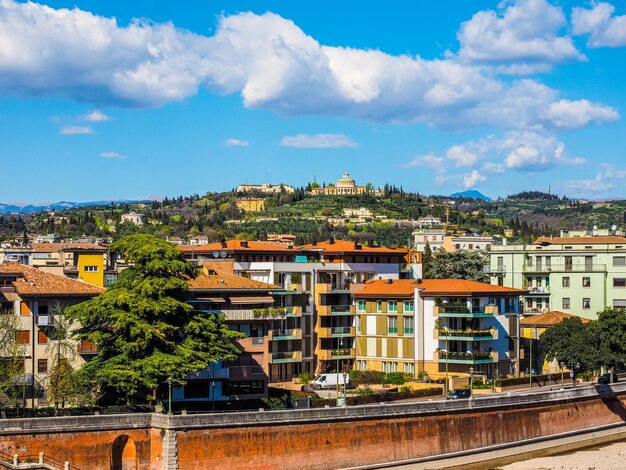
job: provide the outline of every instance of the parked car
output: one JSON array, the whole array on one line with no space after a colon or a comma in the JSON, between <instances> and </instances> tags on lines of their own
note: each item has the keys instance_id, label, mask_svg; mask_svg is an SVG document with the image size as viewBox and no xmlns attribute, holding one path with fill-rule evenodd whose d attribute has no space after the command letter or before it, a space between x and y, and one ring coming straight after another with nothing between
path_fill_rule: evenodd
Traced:
<instances>
[{"instance_id":1,"label":"parked car","mask_svg":"<svg viewBox=\"0 0 626 470\"><path fill-rule=\"evenodd\" d=\"M601 384L608 384L611 382L610 379L610 373L605 373L601 375L600 375L598 379L598 383ZM618 378L617 374L613 373L613 383L618 382Z\"/></svg>"},{"instance_id":2,"label":"parked car","mask_svg":"<svg viewBox=\"0 0 626 470\"><path fill-rule=\"evenodd\" d=\"M321 374L313 379L311 383L311 387L316 390L327 388L336 388L338 383L341 386L345 385L347 389L350 383L349 378L349 374L345 373L335 374L337 373L330 373L326 374Z\"/></svg>"},{"instance_id":3,"label":"parked car","mask_svg":"<svg viewBox=\"0 0 626 470\"><path fill-rule=\"evenodd\" d=\"M469 389L454 389L447 397L448 400L453 399L461 399L470 398L471 396L471 390Z\"/></svg>"}]
</instances>

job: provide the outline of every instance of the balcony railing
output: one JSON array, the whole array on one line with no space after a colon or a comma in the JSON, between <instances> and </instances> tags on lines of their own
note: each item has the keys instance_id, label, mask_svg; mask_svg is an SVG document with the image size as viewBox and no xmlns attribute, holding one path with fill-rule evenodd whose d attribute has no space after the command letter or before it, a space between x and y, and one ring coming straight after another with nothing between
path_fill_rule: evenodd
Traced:
<instances>
[{"instance_id":1,"label":"balcony railing","mask_svg":"<svg viewBox=\"0 0 626 470\"><path fill-rule=\"evenodd\" d=\"M486 329L482 330L470 329L459 330L447 329L438 329L438 339L450 341L468 341L491 340L497 339L497 329Z\"/></svg>"},{"instance_id":2,"label":"balcony railing","mask_svg":"<svg viewBox=\"0 0 626 470\"><path fill-rule=\"evenodd\" d=\"M342 348L340 349L324 350L320 350L318 356L320 360L330 360L347 359L351 359L356 357L356 350L353 348Z\"/></svg>"},{"instance_id":3,"label":"balcony railing","mask_svg":"<svg viewBox=\"0 0 626 470\"><path fill-rule=\"evenodd\" d=\"M454 352L438 351L438 362L442 363L446 362L454 364L454 363L461 364L474 364L491 363L499 361L497 352L493 351L483 352L485 351L467 352Z\"/></svg>"},{"instance_id":4,"label":"balcony railing","mask_svg":"<svg viewBox=\"0 0 626 470\"><path fill-rule=\"evenodd\" d=\"M269 339L274 341L279 340L295 340L303 338L301 334L302 330L298 328L292 329L274 329L269 332Z\"/></svg>"},{"instance_id":5,"label":"balcony railing","mask_svg":"<svg viewBox=\"0 0 626 470\"><path fill-rule=\"evenodd\" d=\"M447 305L435 307L435 314L442 317L491 317L495 314L497 314L497 306L493 305L489 305L482 307L470 307L466 304L460 304L456 305L448 304Z\"/></svg>"},{"instance_id":6,"label":"balcony railing","mask_svg":"<svg viewBox=\"0 0 626 470\"><path fill-rule=\"evenodd\" d=\"M351 305L331 305L330 308L331 315L342 315L351 314Z\"/></svg>"},{"instance_id":7,"label":"balcony railing","mask_svg":"<svg viewBox=\"0 0 626 470\"><path fill-rule=\"evenodd\" d=\"M529 294L549 295L550 293L550 287L546 286L547 287L532 287L527 290L529 290Z\"/></svg>"},{"instance_id":8,"label":"balcony railing","mask_svg":"<svg viewBox=\"0 0 626 470\"><path fill-rule=\"evenodd\" d=\"M319 337L323 338L344 337L356 336L356 331L354 327L348 326L341 326L339 327L323 327L318 329L318 333Z\"/></svg>"},{"instance_id":9,"label":"balcony railing","mask_svg":"<svg viewBox=\"0 0 626 470\"><path fill-rule=\"evenodd\" d=\"M194 372L191 372L187 374L186 380L202 380L225 379L229 379L229 368L223 367L211 367Z\"/></svg>"},{"instance_id":10,"label":"balcony railing","mask_svg":"<svg viewBox=\"0 0 626 470\"><path fill-rule=\"evenodd\" d=\"M97 354L97 348L95 344L87 341L82 341L77 344L77 352L80 354Z\"/></svg>"},{"instance_id":11,"label":"balcony railing","mask_svg":"<svg viewBox=\"0 0 626 470\"><path fill-rule=\"evenodd\" d=\"M301 362L302 358L302 354L301 351L294 351L292 352L276 352L270 353L270 362L273 363Z\"/></svg>"},{"instance_id":12,"label":"balcony railing","mask_svg":"<svg viewBox=\"0 0 626 470\"><path fill-rule=\"evenodd\" d=\"M525 266L522 270L526 273L538 273L561 272L606 272L607 268L606 264L597 264L578 263L574 264L556 264L536 266L537 265L529 266Z\"/></svg>"},{"instance_id":13,"label":"balcony railing","mask_svg":"<svg viewBox=\"0 0 626 470\"><path fill-rule=\"evenodd\" d=\"M485 265L484 267L483 265L483 272L487 274L501 274L506 273L506 266L502 265L494 266L489 265Z\"/></svg>"}]
</instances>

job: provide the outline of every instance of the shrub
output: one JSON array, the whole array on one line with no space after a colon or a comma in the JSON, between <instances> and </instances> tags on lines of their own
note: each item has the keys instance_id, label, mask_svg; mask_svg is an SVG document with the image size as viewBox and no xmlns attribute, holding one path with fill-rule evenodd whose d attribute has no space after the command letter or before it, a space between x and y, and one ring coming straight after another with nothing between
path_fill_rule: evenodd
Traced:
<instances>
[{"instance_id":1,"label":"shrub","mask_svg":"<svg viewBox=\"0 0 626 470\"><path fill-rule=\"evenodd\" d=\"M381 372L377 371L360 371L354 370L350 372L350 378L351 382L355 385L370 385L382 383L385 374Z\"/></svg>"},{"instance_id":2,"label":"shrub","mask_svg":"<svg viewBox=\"0 0 626 470\"><path fill-rule=\"evenodd\" d=\"M422 371L418 373L417 377L418 381L429 381L430 379L430 378L427 372L423 371Z\"/></svg>"},{"instance_id":3,"label":"shrub","mask_svg":"<svg viewBox=\"0 0 626 470\"><path fill-rule=\"evenodd\" d=\"M391 372L386 374L385 378L384 383L394 385L401 385L405 383L406 379L403 373L399 372Z\"/></svg>"},{"instance_id":4,"label":"shrub","mask_svg":"<svg viewBox=\"0 0 626 470\"><path fill-rule=\"evenodd\" d=\"M312 374L309 372L302 372L298 377L300 381L300 383L305 384L310 384L310 383L312 379Z\"/></svg>"},{"instance_id":5,"label":"shrub","mask_svg":"<svg viewBox=\"0 0 626 470\"><path fill-rule=\"evenodd\" d=\"M399 389L399 393L404 394L408 394L412 392L412 388L407 385L402 385Z\"/></svg>"},{"instance_id":6,"label":"shrub","mask_svg":"<svg viewBox=\"0 0 626 470\"><path fill-rule=\"evenodd\" d=\"M373 395L373 390L371 389L372 388L367 386L365 387L360 387L357 391L357 395L360 397L364 397Z\"/></svg>"}]
</instances>

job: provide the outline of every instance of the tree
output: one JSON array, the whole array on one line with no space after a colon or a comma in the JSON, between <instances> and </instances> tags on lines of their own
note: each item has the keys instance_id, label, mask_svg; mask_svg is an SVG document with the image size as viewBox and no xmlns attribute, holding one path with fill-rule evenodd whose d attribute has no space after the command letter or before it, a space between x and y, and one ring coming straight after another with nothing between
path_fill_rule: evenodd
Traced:
<instances>
[{"instance_id":1,"label":"tree","mask_svg":"<svg viewBox=\"0 0 626 470\"><path fill-rule=\"evenodd\" d=\"M606 307L604 311L598 313L598 319L591 322L595 335L598 340L597 357L595 368L602 366L612 369L619 366L624 367L626 364L626 312L622 309L615 309Z\"/></svg>"},{"instance_id":2,"label":"tree","mask_svg":"<svg viewBox=\"0 0 626 470\"><path fill-rule=\"evenodd\" d=\"M430 246L428 242L427 241L424 250L422 260L422 271L424 277L428 271L431 269L433 258L433 254Z\"/></svg>"},{"instance_id":3,"label":"tree","mask_svg":"<svg viewBox=\"0 0 626 470\"><path fill-rule=\"evenodd\" d=\"M574 378L577 372L594 368L598 361L598 339L594 332L594 327L590 324L584 324L578 316L571 318L567 318L555 325L547 329L539 337L543 349L549 362L556 359L559 363L566 364L574 373Z\"/></svg>"},{"instance_id":4,"label":"tree","mask_svg":"<svg viewBox=\"0 0 626 470\"><path fill-rule=\"evenodd\" d=\"M0 311L0 358L0 393L13 398L17 401L18 390L16 386L19 379L24 373L24 367L25 347L17 342L17 332L19 329L19 319L9 311Z\"/></svg>"},{"instance_id":5,"label":"tree","mask_svg":"<svg viewBox=\"0 0 626 470\"><path fill-rule=\"evenodd\" d=\"M125 395L128 402L150 395L171 376L175 385L183 385L188 373L203 369L219 359L234 359L239 351L230 340L240 337L239 333L229 331L222 316L195 311L187 302L189 293L187 280L198 275L195 267L185 260L182 252L166 241L146 234L136 234L121 239L110 246L111 252L122 254L132 267L121 272L116 283L99 296L67 309L67 318L82 324L77 336L96 344L97 355L82 367L81 374L104 388L110 388Z\"/></svg>"},{"instance_id":6,"label":"tree","mask_svg":"<svg viewBox=\"0 0 626 470\"><path fill-rule=\"evenodd\" d=\"M460 250L451 252L440 252L433 256L432 261L428 261L428 265L424 265L424 278L429 279L462 279L480 282L488 282L488 278L483 271L483 266L485 262L485 254L474 251L466 251Z\"/></svg>"}]
</instances>

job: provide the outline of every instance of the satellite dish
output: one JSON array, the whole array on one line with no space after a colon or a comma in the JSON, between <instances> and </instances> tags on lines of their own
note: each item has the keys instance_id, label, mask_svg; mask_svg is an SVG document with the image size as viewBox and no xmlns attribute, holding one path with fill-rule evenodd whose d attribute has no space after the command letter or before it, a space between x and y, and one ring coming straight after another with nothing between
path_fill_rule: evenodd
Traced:
<instances>
[{"instance_id":1,"label":"satellite dish","mask_svg":"<svg viewBox=\"0 0 626 470\"><path fill-rule=\"evenodd\" d=\"M617 228L617 227L614 223L611 227L611 228L614 232Z\"/></svg>"},{"instance_id":2,"label":"satellite dish","mask_svg":"<svg viewBox=\"0 0 626 470\"><path fill-rule=\"evenodd\" d=\"M226 258L227 254L225 251L221 251L219 254L220 257L222 258Z\"/></svg>"},{"instance_id":3,"label":"satellite dish","mask_svg":"<svg viewBox=\"0 0 626 470\"><path fill-rule=\"evenodd\" d=\"M598 229L597 225L594 225L593 228L594 232L595 231Z\"/></svg>"},{"instance_id":4,"label":"satellite dish","mask_svg":"<svg viewBox=\"0 0 626 470\"><path fill-rule=\"evenodd\" d=\"M212 254L214 258L218 258L220 254L218 251L214 251Z\"/></svg>"}]
</instances>

